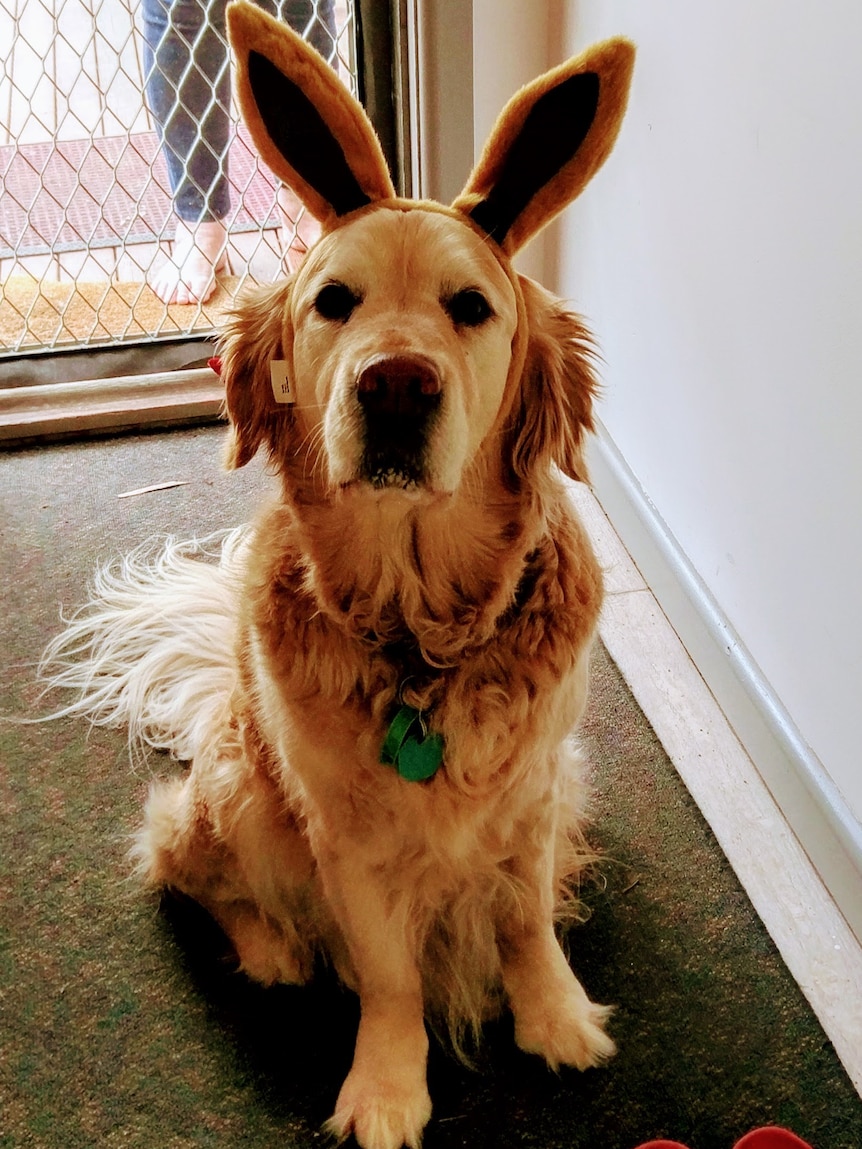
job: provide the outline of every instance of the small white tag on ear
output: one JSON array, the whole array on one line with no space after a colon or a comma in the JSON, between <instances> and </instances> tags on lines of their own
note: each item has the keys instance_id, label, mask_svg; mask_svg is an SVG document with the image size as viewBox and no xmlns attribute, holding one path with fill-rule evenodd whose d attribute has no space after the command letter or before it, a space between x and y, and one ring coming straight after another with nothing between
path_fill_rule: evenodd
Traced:
<instances>
[{"instance_id":1,"label":"small white tag on ear","mask_svg":"<svg viewBox=\"0 0 862 1149\"><path fill-rule=\"evenodd\" d=\"M269 362L273 394L276 402L280 404L292 404L296 402L287 373L287 363L283 360L274 360Z\"/></svg>"}]
</instances>

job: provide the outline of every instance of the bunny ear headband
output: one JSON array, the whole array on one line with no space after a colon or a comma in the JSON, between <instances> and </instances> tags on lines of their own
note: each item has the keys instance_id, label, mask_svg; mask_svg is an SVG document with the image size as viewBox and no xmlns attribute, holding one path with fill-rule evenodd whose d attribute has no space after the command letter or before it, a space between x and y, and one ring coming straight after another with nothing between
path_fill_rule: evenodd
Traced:
<instances>
[{"instance_id":1,"label":"bunny ear headband","mask_svg":"<svg viewBox=\"0 0 862 1149\"><path fill-rule=\"evenodd\" d=\"M228 7L228 28L236 62L236 93L243 117L259 153L276 176L289 185L325 229L356 209L389 200L402 209L408 201L398 201L378 139L363 109L319 54L289 28L246 0L236 0ZM634 59L634 47L619 37L599 44L522 88L504 108L465 187L452 205L511 256L578 195L611 152L624 114Z\"/></svg>"}]
</instances>

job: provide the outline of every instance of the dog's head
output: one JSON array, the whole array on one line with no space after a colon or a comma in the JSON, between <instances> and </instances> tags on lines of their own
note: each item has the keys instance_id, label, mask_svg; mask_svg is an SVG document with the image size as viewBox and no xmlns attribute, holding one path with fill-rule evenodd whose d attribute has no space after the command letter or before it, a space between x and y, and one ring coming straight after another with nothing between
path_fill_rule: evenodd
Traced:
<instances>
[{"instance_id":1,"label":"dog's head","mask_svg":"<svg viewBox=\"0 0 862 1149\"><path fill-rule=\"evenodd\" d=\"M572 477L582 477L581 436L589 428L593 383L585 328L544 291L515 273L508 258L580 191L611 150L624 110L634 51L626 41L609 41L535 82L516 96L503 113L467 186L451 208L397 198L377 139L362 109L312 49L254 5L240 1L229 8L229 26L237 62L237 93L247 125L262 156L322 223L324 232L293 279L248 295L229 324L221 352L232 433L228 464L240 467L264 444L281 471L331 492L351 488L435 496L452 494L471 471L493 468L499 480L515 486L554 461Z\"/></svg>"}]
</instances>

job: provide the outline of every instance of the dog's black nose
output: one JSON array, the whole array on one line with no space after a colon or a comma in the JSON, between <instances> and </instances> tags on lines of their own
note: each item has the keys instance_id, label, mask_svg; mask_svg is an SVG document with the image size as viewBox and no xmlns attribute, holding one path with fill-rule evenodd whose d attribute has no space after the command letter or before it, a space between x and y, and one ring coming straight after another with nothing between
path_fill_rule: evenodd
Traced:
<instances>
[{"instance_id":1,"label":"dog's black nose","mask_svg":"<svg viewBox=\"0 0 862 1149\"><path fill-rule=\"evenodd\" d=\"M365 367L357 379L357 393L360 403L368 416L400 416L415 418L426 415L439 403L441 383L438 373L430 361L420 356L410 355L380 357Z\"/></svg>"}]
</instances>

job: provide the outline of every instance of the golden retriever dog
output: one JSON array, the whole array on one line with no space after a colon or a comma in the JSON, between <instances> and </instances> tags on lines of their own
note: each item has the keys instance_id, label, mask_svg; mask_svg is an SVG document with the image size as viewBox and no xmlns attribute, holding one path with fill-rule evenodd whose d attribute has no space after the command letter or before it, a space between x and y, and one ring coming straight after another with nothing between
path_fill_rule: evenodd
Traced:
<instances>
[{"instance_id":1,"label":"golden retriever dog","mask_svg":"<svg viewBox=\"0 0 862 1149\"><path fill-rule=\"evenodd\" d=\"M585 705L589 657L603 592L600 572L562 478L584 479L582 449L595 389L588 335L579 317L511 267L510 256L580 191L611 150L626 102L633 52L625 40L603 43L522 90L505 110L464 192L452 207L397 198L375 136L362 110L310 48L251 4L237 3L229 11L240 105L260 154L323 223L322 235L294 277L248 293L228 324L219 348L229 421L228 467L241 467L262 447L279 479L279 498L250 525L223 538L217 563L188 546L170 546L154 560L138 553L98 576L93 600L49 650L57 682L81 693L68 710L116 725L190 763L187 773L153 787L134 852L145 882L197 898L230 937L242 970L261 983L302 983L323 953L362 1003L353 1065L340 1091L330 1129L368 1149L416 1148L432 1111L426 1079L426 1019L450 1032L456 1047L504 1005L513 1011L517 1044L555 1066L598 1066L615 1051L605 1028L609 1008L591 1002L559 947L554 922L585 859L581 762L572 734Z\"/></svg>"}]
</instances>

